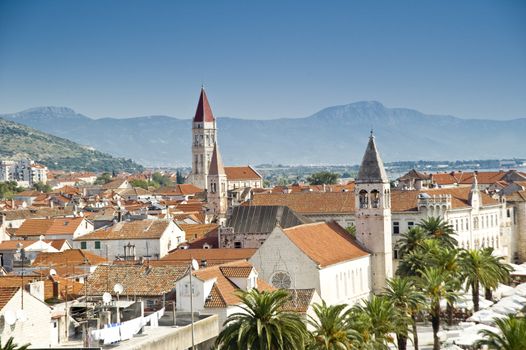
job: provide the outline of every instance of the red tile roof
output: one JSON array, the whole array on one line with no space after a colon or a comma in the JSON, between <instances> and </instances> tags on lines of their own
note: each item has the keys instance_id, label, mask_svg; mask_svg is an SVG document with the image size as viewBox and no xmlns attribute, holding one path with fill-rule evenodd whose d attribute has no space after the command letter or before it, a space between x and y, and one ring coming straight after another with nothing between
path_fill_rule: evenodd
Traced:
<instances>
[{"instance_id":1,"label":"red tile roof","mask_svg":"<svg viewBox=\"0 0 526 350\"><path fill-rule=\"evenodd\" d=\"M43 267L66 266L76 266L85 264L85 260L86 258L89 265L97 265L106 262L106 259L90 252L85 250L77 249L69 249L62 252L45 252L39 253L35 259L32 264L33 267Z\"/></svg>"},{"instance_id":2,"label":"red tile roof","mask_svg":"<svg viewBox=\"0 0 526 350\"><path fill-rule=\"evenodd\" d=\"M167 229L171 221L151 219L153 220L141 220L117 223L112 227L100 229L91 233L77 237L75 241L100 240L110 240L133 239L159 239Z\"/></svg>"},{"instance_id":3,"label":"red tile roof","mask_svg":"<svg viewBox=\"0 0 526 350\"><path fill-rule=\"evenodd\" d=\"M13 297L20 288L21 287L0 287L0 310L2 310L6 305Z\"/></svg>"},{"instance_id":4,"label":"red tile roof","mask_svg":"<svg viewBox=\"0 0 526 350\"><path fill-rule=\"evenodd\" d=\"M262 178L260 174L254 169L250 166L228 166L223 168L225 172L229 181L257 180L261 180Z\"/></svg>"},{"instance_id":5,"label":"red tile roof","mask_svg":"<svg viewBox=\"0 0 526 350\"><path fill-rule=\"evenodd\" d=\"M258 249L243 248L239 249L227 248L221 248L217 249L178 249L171 252L159 261L177 261L189 263L191 259L195 259L199 261L204 260L208 262L215 262L219 261L223 263L241 260L248 260Z\"/></svg>"},{"instance_id":6,"label":"red tile roof","mask_svg":"<svg viewBox=\"0 0 526 350\"><path fill-rule=\"evenodd\" d=\"M305 224L285 229L283 231L288 238L302 251L312 260L321 267L323 267L342 262L368 256L370 254L353 241L348 233L340 226L336 223L332 222L331 223L319 222L317 223Z\"/></svg>"},{"instance_id":7,"label":"red tile roof","mask_svg":"<svg viewBox=\"0 0 526 350\"><path fill-rule=\"evenodd\" d=\"M17 236L26 236L55 235L73 235L79 226L83 222L84 218L80 217L78 218L66 218L44 219L27 219L19 228L16 233Z\"/></svg>"}]
</instances>

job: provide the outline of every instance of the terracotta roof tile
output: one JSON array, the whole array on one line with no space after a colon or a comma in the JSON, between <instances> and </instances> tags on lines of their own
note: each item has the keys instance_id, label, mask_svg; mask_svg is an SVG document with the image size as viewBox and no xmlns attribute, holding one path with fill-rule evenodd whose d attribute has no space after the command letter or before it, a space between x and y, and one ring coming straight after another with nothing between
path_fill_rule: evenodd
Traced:
<instances>
[{"instance_id":1,"label":"terracotta roof tile","mask_svg":"<svg viewBox=\"0 0 526 350\"><path fill-rule=\"evenodd\" d=\"M151 220L143 220L120 222L111 227L100 229L91 233L81 236L75 239L76 241L97 240L110 240L133 239L159 239L167 229L171 221L163 220L157 220L153 219Z\"/></svg>"},{"instance_id":2,"label":"terracotta roof tile","mask_svg":"<svg viewBox=\"0 0 526 350\"><path fill-rule=\"evenodd\" d=\"M0 287L0 310L2 310L6 305L13 297L17 292L20 288L21 287Z\"/></svg>"},{"instance_id":3,"label":"terracotta roof tile","mask_svg":"<svg viewBox=\"0 0 526 350\"><path fill-rule=\"evenodd\" d=\"M255 194L253 200L245 205L260 205L277 206L275 205L287 206L297 212L303 214L328 213L352 213L355 209L355 198L353 192L299 192L297 193Z\"/></svg>"},{"instance_id":4,"label":"terracotta roof tile","mask_svg":"<svg viewBox=\"0 0 526 350\"><path fill-rule=\"evenodd\" d=\"M283 307L284 310L293 312L306 313L313 299L314 294L316 289L289 289L287 291L291 297Z\"/></svg>"},{"instance_id":5,"label":"terracotta roof tile","mask_svg":"<svg viewBox=\"0 0 526 350\"><path fill-rule=\"evenodd\" d=\"M171 252L159 261L178 261L188 263L193 259L200 261L205 260L208 262L220 261L225 262L243 260L248 260L258 249L243 248L239 249L223 248L217 249L178 249Z\"/></svg>"},{"instance_id":6,"label":"terracotta roof tile","mask_svg":"<svg viewBox=\"0 0 526 350\"><path fill-rule=\"evenodd\" d=\"M228 181L258 180L262 180L262 176L254 169L250 166L228 166L224 168Z\"/></svg>"},{"instance_id":7,"label":"terracotta roof tile","mask_svg":"<svg viewBox=\"0 0 526 350\"><path fill-rule=\"evenodd\" d=\"M335 223L318 222L318 223L305 224L282 230L288 238L313 261L321 267L329 266L333 264L368 256L370 254L353 242L348 233L342 227Z\"/></svg>"},{"instance_id":8,"label":"terracotta roof tile","mask_svg":"<svg viewBox=\"0 0 526 350\"><path fill-rule=\"evenodd\" d=\"M69 249L62 252L45 252L39 253L35 259L32 264L33 267L43 267L66 266L73 266L84 265L86 258L89 265L97 265L107 261L106 259L90 252L85 250L77 249Z\"/></svg>"},{"instance_id":9,"label":"terracotta roof tile","mask_svg":"<svg viewBox=\"0 0 526 350\"><path fill-rule=\"evenodd\" d=\"M52 235L73 235L79 226L83 222L84 218L80 217L78 218L65 218L43 219L27 219L19 228L16 233L17 236L29 236Z\"/></svg>"},{"instance_id":10,"label":"terracotta roof tile","mask_svg":"<svg viewBox=\"0 0 526 350\"><path fill-rule=\"evenodd\" d=\"M191 241L202 238L212 231L217 230L218 226L217 224L178 224L185 232L185 236L187 240L191 242Z\"/></svg>"},{"instance_id":11,"label":"terracotta roof tile","mask_svg":"<svg viewBox=\"0 0 526 350\"><path fill-rule=\"evenodd\" d=\"M124 288L122 295L153 296L159 296L172 291L175 287L175 282L188 271L188 264L156 266L136 265L128 265L114 264L112 265L100 265L88 278L88 293L92 295L102 295L105 291L114 294L113 287L116 283L122 284Z\"/></svg>"}]
</instances>

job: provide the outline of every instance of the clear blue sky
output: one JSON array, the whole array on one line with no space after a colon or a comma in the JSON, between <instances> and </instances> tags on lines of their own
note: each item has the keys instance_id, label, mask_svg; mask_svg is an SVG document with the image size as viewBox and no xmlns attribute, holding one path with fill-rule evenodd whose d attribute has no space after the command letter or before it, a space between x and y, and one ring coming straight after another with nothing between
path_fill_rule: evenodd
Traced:
<instances>
[{"instance_id":1,"label":"clear blue sky","mask_svg":"<svg viewBox=\"0 0 526 350\"><path fill-rule=\"evenodd\" d=\"M215 115L253 118L299 117L309 115L324 107L362 100L377 100L390 107L410 107L427 113L450 114L467 118L477 117L503 119L526 116L526 0L428 1L424 0L404 1L226 1L38 0L0 0L0 113L15 112L30 107L47 105L66 106L93 117L112 116L117 117L162 114L186 118L194 114L201 82L204 81Z\"/></svg>"}]
</instances>

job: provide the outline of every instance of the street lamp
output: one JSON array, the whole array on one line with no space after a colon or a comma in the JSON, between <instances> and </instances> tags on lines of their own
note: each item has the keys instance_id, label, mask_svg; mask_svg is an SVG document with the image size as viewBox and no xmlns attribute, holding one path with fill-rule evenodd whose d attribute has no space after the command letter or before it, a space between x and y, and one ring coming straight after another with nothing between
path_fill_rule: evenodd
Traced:
<instances>
[{"instance_id":1,"label":"street lamp","mask_svg":"<svg viewBox=\"0 0 526 350\"><path fill-rule=\"evenodd\" d=\"M20 241L18 244L17 242L17 253L20 254L22 264L21 285L21 308L23 311L24 307L24 268L25 252L25 248L24 250L23 245Z\"/></svg>"}]
</instances>

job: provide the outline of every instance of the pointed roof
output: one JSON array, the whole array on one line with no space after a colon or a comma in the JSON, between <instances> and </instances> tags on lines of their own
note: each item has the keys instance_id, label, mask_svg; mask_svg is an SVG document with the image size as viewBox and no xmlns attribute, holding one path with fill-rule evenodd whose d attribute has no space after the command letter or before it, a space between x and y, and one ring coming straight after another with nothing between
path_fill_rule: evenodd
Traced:
<instances>
[{"instance_id":1,"label":"pointed roof","mask_svg":"<svg viewBox=\"0 0 526 350\"><path fill-rule=\"evenodd\" d=\"M375 138L372 131L371 132L368 144L364 155L362 161L356 182L359 183L388 183L389 181L384 167L383 162L377 149L375 142Z\"/></svg>"},{"instance_id":2,"label":"pointed roof","mask_svg":"<svg viewBox=\"0 0 526 350\"><path fill-rule=\"evenodd\" d=\"M226 175L225 171L220 154L218 148L217 143L215 143L211 161L210 164L209 171L208 175Z\"/></svg>"},{"instance_id":3,"label":"pointed roof","mask_svg":"<svg viewBox=\"0 0 526 350\"><path fill-rule=\"evenodd\" d=\"M211 122L215 121L214 117L205 92L204 87L203 88L202 86L199 100L193 122Z\"/></svg>"}]
</instances>

